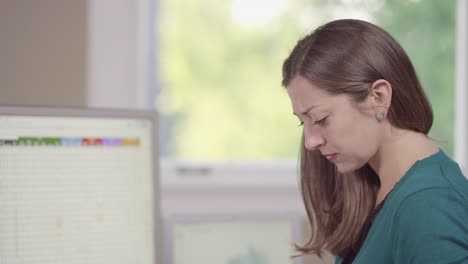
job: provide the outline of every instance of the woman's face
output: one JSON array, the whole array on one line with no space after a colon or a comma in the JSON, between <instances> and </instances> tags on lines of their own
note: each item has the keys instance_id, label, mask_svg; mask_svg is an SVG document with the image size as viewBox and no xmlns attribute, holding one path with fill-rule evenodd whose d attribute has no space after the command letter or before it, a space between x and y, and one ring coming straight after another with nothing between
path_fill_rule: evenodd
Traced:
<instances>
[{"instance_id":1,"label":"woman's face","mask_svg":"<svg viewBox=\"0 0 468 264\"><path fill-rule=\"evenodd\" d=\"M288 94L292 104L293 112L299 119L303 126L304 139L305 147L309 150L318 150L331 162L335 164L341 173L346 173L355 171L365 165L376 154L381 138L381 127L375 116L375 111L363 109L372 109L368 99L361 103L357 104L346 94L333 95L312 85L308 80L298 74L290 83L287 88Z\"/></svg>"}]
</instances>

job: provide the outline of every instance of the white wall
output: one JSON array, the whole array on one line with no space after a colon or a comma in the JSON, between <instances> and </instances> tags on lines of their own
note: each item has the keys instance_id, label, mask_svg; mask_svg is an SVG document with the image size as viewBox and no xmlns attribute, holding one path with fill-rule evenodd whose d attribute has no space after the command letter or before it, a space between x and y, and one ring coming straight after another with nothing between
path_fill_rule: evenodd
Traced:
<instances>
[{"instance_id":1,"label":"white wall","mask_svg":"<svg viewBox=\"0 0 468 264\"><path fill-rule=\"evenodd\" d=\"M87 105L92 107L137 108L142 109L151 107L153 99L152 90L153 92L152 82L154 59L149 46L153 44L152 19L154 8L152 0L88 0L88 32L87 43L88 47L87 82Z\"/></svg>"}]
</instances>

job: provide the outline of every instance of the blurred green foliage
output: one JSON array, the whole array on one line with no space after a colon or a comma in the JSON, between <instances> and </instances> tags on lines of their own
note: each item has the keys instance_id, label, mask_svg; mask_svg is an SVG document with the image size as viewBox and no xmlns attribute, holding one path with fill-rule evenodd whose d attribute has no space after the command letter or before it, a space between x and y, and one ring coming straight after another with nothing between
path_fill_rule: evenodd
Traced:
<instances>
[{"instance_id":1,"label":"blurred green foliage","mask_svg":"<svg viewBox=\"0 0 468 264\"><path fill-rule=\"evenodd\" d=\"M456 1L452 0L446 1L415 1L394 0L386 1L384 6L376 12L377 21L398 40L410 57L415 67L421 82L432 104L434 115L434 124L430 134L448 153L453 154L454 134L454 102L455 80L455 23ZM388 12L394 10L397 12Z\"/></svg>"},{"instance_id":2,"label":"blurred green foliage","mask_svg":"<svg viewBox=\"0 0 468 264\"><path fill-rule=\"evenodd\" d=\"M435 112L435 124L430 135L436 139L444 141L443 148L452 154L453 146L453 129L455 22L455 1L351 0L321 1L290 0L280 14L262 23L244 25L233 19L232 8L235 0L172 0L161 2L161 18L157 28L160 35L160 48L158 62L162 78L162 86L157 103L163 118L162 155L184 158L209 159L264 159L295 158L298 153L301 130L294 116L285 90L281 86L281 66L297 40L314 28L330 20L340 18L358 18L365 16L391 33L405 48L413 62L423 85L428 93Z\"/></svg>"}]
</instances>

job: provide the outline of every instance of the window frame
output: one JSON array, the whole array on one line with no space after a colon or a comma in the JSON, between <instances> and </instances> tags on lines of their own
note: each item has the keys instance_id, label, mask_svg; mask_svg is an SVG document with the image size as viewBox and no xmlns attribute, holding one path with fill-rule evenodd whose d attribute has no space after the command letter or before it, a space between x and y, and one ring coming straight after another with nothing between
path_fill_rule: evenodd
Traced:
<instances>
[{"instance_id":1,"label":"window frame","mask_svg":"<svg viewBox=\"0 0 468 264\"><path fill-rule=\"evenodd\" d=\"M468 109L467 105L468 99L468 93L466 90L468 87L468 11L468 2L464 0L457 0L456 27L455 72L456 79L455 92L455 126L454 131L455 135L454 140L454 159L458 162L466 177L468 177L467 173L468 157L468 142L466 138L468 130L468 118L467 114Z\"/></svg>"},{"instance_id":2,"label":"window frame","mask_svg":"<svg viewBox=\"0 0 468 264\"><path fill-rule=\"evenodd\" d=\"M88 106L122 107L152 109L158 109L154 97L160 91L160 85L157 80L160 75L157 50L159 36L155 27L159 18L158 13L161 0L140 0L134 1L127 0L119 2L117 9L109 9L107 4L117 5L113 2L105 3L101 1L89 1L90 21L88 96ZM466 137L468 130L467 104L468 100L468 47L468 3L464 0L457 0L456 22L455 75L456 80L454 105L455 109L455 145L454 157L465 172L468 161L468 141ZM277 169L278 161L264 162L258 161L258 168L265 168L252 171L252 167L257 161L250 161L230 163L212 161L208 162L193 162L174 159L161 158L161 174L166 178L165 182L169 184L180 184L180 178L189 181L190 177L196 178L197 171L201 168L214 172L210 177L205 177L206 182L215 182L219 179L226 179L226 175L235 170L238 174L247 176L242 178L246 184L263 183L269 181L268 174ZM127 77L118 77L115 71L109 70L108 57L98 56L99 52L107 48L117 40L133 37L134 41L110 52L115 56L127 56L131 63L126 66L129 72ZM122 31L120 35L111 36L103 34L111 23ZM291 174L296 174L296 166L293 161L280 166L290 166L284 178L292 179ZM102 97L111 91L115 95L115 85L122 93L114 98ZM255 177L250 177L253 173L261 176ZM126 22L133 26L124 26ZM115 10L120 10L118 16ZM184 175L179 174L185 170ZM105 54L109 54L108 49Z\"/></svg>"}]
</instances>

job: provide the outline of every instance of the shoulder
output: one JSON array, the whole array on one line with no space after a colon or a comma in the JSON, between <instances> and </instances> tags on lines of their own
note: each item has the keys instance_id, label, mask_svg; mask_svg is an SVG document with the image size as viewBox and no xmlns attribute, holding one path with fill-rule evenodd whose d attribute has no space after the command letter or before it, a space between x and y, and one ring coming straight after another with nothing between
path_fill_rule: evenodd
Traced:
<instances>
[{"instance_id":1,"label":"shoulder","mask_svg":"<svg viewBox=\"0 0 468 264\"><path fill-rule=\"evenodd\" d=\"M395 231L394 235L395 251L394 253L398 263L462 263L461 261L468 261L468 225L466 221L468 218L468 202L465 197L452 187L435 187L417 191L407 196L400 204L393 219Z\"/></svg>"},{"instance_id":2,"label":"shoulder","mask_svg":"<svg viewBox=\"0 0 468 264\"><path fill-rule=\"evenodd\" d=\"M403 199L398 208L395 217L395 222L398 224L413 224L413 221L406 222L402 220L419 219L421 223L429 222L434 225L434 219L427 219L423 217L431 216L438 217L451 215L468 217L468 200L455 189L451 187L432 187L434 188L423 189L412 193ZM449 221L455 221L459 218L450 218Z\"/></svg>"},{"instance_id":3,"label":"shoulder","mask_svg":"<svg viewBox=\"0 0 468 264\"><path fill-rule=\"evenodd\" d=\"M425 195L427 190L432 193L438 194L439 193L445 193L444 189L452 191L459 194L460 198L468 201L468 179L464 176L457 163L450 158L445 153L441 152L438 156L437 160L433 162L428 162L420 164L403 180L401 190L399 190L399 194L401 201L410 197L413 195L417 194L416 197L423 196Z\"/></svg>"}]
</instances>

